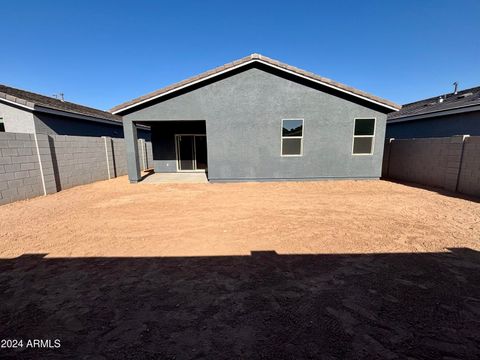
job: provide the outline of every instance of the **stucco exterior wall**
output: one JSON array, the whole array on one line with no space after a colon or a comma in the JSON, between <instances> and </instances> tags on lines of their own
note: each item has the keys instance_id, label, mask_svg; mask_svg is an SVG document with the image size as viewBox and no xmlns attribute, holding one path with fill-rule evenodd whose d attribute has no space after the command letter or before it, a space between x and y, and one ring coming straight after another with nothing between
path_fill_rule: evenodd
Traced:
<instances>
[{"instance_id":1,"label":"stucco exterior wall","mask_svg":"<svg viewBox=\"0 0 480 360\"><path fill-rule=\"evenodd\" d=\"M255 67L223 79L125 115L124 119L143 122L205 120L208 151L208 179L221 181L238 180L333 178L380 178L385 132L386 114L364 105L306 85L259 68ZM304 154L300 157L281 157L281 119L304 119ZM373 156L352 155L354 120L358 117L376 117L376 132ZM154 141L154 154L155 168L159 169L164 166L157 150L159 145ZM173 137L168 135L172 145Z\"/></svg>"},{"instance_id":2,"label":"stucco exterior wall","mask_svg":"<svg viewBox=\"0 0 480 360\"><path fill-rule=\"evenodd\" d=\"M471 112L439 117L395 123L387 123L386 136L388 138L402 139L419 138L446 137L457 135L462 135L467 134L473 136L480 136L480 111Z\"/></svg>"},{"instance_id":3,"label":"stucco exterior wall","mask_svg":"<svg viewBox=\"0 0 480 360\"><path fill-rule=\"evenodd\" d=\"M32 112L27 111L20 108L12 105L8 105L0 102L0 116L3 120L5 127L5 132L24 133L34 133L34 118Z\"/></svg>"}]
</instances>

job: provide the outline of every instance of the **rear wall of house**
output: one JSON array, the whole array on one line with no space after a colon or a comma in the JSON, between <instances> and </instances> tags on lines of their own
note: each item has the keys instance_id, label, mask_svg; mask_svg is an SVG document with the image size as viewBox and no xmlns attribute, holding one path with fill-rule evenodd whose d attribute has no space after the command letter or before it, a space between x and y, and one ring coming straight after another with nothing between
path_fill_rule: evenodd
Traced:
<instances>
[{"instance_id":1,"label":"rear wall of house","mask_svg":"<svg viewBox=\"0 0 480 360\"><path fill-rule=\"evenodd\" d=\"M353 100L340 97L328 90L322 91L263 69L255 67L180 95L123 116L136 121L181 121L204 120L206 124L208 155L208 174L210 180L248 180L328 178L380 178L385 131L386 114ZM282 119L304 119L303 157L281 157L281 133ZM376 126L373 155L352 155L354 119L358 117L376 117ZM155 143L154 156L155 168L160 167L162 159ZM167 147L174 152L173 135L170 131ZM153 127L154 141L162 136L158 127Z\"/></svg>"},{"instance_id":2,"label":"rear wall of house","mask_svg":"<svg viewBox=\"0 0 480 360\"><path fill-rule=\"evenodd\" d=\"M430 118L421 120L407 121L399 123L387 124L386 137L398 139L423 138L442 137L448 137L456 135L463 135L480 136L480 111Z\"/></svg>"}]
</instances>

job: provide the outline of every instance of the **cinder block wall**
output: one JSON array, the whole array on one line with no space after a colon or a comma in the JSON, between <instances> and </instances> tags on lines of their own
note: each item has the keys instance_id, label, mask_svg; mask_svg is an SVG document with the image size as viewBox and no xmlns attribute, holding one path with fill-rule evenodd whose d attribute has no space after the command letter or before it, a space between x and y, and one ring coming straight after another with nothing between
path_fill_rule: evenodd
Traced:
<instances>
[{"instance_id":1,"label":"cinder block wall","mask_svg":"<svg viewBox=\"0 0 480 360\"><path fill-rule=\"evenodd\" d=\"M53 135L49 138L54 169L55 169L57 185L58 191L76 186L90 183L96 181L108 179L108 170L105 143L104 138L71 136Z\"/></svg>"},{"instance_id":2,"label":"cinder block wall","mask_svg":"<svg viewBox=\"0 0 480 360\"><path fill-rule=\"evenodd\" d=\"M385 178L386 177L388 177L388 165L390 158L390 153L391 147L390 140L387 140L384 145L384 154L382 160L382 171L381 176Z\"/></svg>"},{"instance_id":3,"label":"cinder block wall","mask_svg":"<svg viewBox=\"0 0 480 360\"><path fill-rule=\"evenodd\" d=\"M382 177L425 185L443 188L450 191L457 191L469 195L480 196L480 137L459 136L439 138L405 139L388 139L385 144Z\"/></svg>"},{"instance_id":4,"label":"cinder block wall","mask_svg":"<svg viewBox=\"0 0 480 360\"><path fill-rule=\"evenodd\" d=\"M146 148L145 143L143 140L139 139L138 142L138 152L140 168L141 170L145 170L147 168L146 159Z\"/></svg>"},{"instance_id":5,"label":"cinder block wall","mask_svg":"<svg viewBox=\"0 0 480 360\"><path fill-rule=\"evenodd\" d=\"M14 201L42 195L44 194L37 150L33 134L0 133L0 204L5 204Z\"/></svg>"},{"instance_id":6,"label":"cinder block wall","mask_svg":"<svg viewBox=\"0 0 480 360\"><path fill-rule=\"evenodd\" d=\"M0 205L16 201L52 193L75 186L108 179L127 174L126 148L124 139L112 139L108 137L88 137L35 134L24 134L0 132ZM151 152L151 143L140 139L139 148L144 150L139 153L142 169L150 167L153 163Z\"/></svg>"},{"instance_id":7,"label":"cinder block wall","mask_svg":"<svg viewBox=\"0 0 480 360\"><path fill-rule=\"evenodd\" d=\"M115 172L116 176L120 176L128 174L127 164L125 139L118 139L116 138L112 140L114 156L114 164Z\"/></svg>"},{"instance_id":8,"label":"cinder block wall","mask_svg":"<svg viewBox=\"0 0 480 360\"><path fill-rule=\"evenodd\" d=\"M448 154L447 144L450 138L431 138L429 139L421 139L395 140L390 143L390 152L389 157L390 161L388 171L388 177L404 181L408 181L431 186L444 187L447 166Z\"/></svg>"},{"instance_id":9,"label":"cinder block wall","mask_svg":"<svg viewBox=\"0 0 480 360\"><path fill-rule=\"evenodd\" d=\"M480 196L480 136L466 137L464 144L462 160L458 184L458 191L465 194Z\"/></svg>"},{"instance_id":10,"label":"cinder block wall","mask_svg":"<svg viewBox=\"0 0 480 360\"><path fill-rule=\"evenodd\" d=\"M154 167L153 156L153 150L152 143L150 142L146 142L146 148L147 164L147 168L152 168Z\"/></svg>"}]
</instances>

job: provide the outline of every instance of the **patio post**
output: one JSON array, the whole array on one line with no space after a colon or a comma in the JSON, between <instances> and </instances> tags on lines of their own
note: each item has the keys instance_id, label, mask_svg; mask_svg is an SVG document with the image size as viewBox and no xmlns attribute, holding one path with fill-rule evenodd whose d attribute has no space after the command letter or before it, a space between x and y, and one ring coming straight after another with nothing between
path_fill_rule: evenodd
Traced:
<instances>
[{"instance_id":1,"label":"patio post","mask_svg":"<svg viewBox=\"0 0 480 360\"><path fill-rule=\"evenodd\" d=\"M128 176L130 183L137 183L141 178L139 159L138 154L138 150L137 129L136 125L132 120L124 119L123 121L125 144L126 146L127 158Z\"/></svg>"}]
</instances>

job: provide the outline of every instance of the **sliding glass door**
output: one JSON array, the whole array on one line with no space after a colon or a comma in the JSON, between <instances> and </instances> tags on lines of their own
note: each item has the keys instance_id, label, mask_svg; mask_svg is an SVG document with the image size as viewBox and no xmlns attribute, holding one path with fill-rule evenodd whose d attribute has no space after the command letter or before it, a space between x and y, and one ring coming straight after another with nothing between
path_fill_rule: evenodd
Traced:
<instances>
[{"instance_id":1,"label":"sliding glass door","mask_svg":"<svg viewBox=\"0 0 480 360\"><path fill-rule=\"evenodd\" d=\"M206 135L184 135L175 135L176 141L177 167L177 171L205 171L207 168L207 152Z\"/></svg>"}]
</instances>

